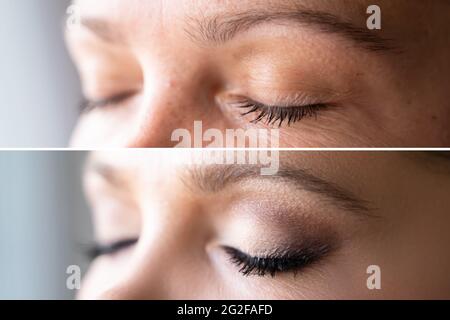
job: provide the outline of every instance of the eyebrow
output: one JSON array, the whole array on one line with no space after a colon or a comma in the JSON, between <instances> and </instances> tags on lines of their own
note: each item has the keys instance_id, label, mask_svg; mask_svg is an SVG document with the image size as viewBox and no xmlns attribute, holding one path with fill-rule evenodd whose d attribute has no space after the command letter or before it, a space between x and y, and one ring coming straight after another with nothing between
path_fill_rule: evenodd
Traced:
<instances>
[{"instance_id":1,"label":"eyebrow","mask_svg":"<svg viewBox=\"0 0 450 320\"><path fill-rule=\"evenodd\" d=\"M282 167L276 175L261 175L261 165L200 165L202 166L183 167L183 171L179 176L181 180L188 188L205 192L211 192L216 193L224 189L228 186L244 181L267 180L277 183L291 183L299 189L314 193L320 196L339 208L366 216L371 217L375 216L373 212L375 208L370 202L335 184L318 177L303 169ZM91 173L99 175L107 182L114 187L120 189L124 187L124 181L115 168L105 163L98 161L88 161L85 170L85 175Z\"/></svg>"},{"instance_id":2,"label":"eyebrow","mask_svg":"<svg viewBox=\"0 0 450 320\"><path fill-rule=\"evenodd\" d=\"M303 27L307 27L326 34L336 34L366 50L373 52L387 51L398 52L397 47L393 45L393 40L379 35L376 30L370 30L364 27L359 27L352 23L344 20L337 16L326 12L296 8L281 9L252 10L238 13L225 13L206 17L196 18L188 18L187 25L184 30L189 37L196 42L218 44L222 44L233 39L237 35L265 23L295 23ZM107 21L91 17L81 19L81 25L95 34L102 39L108 42L119 43L125 42L125 37Z\"/></svg>"},{"instance_id":3,"label":"eyebrow","mask_svg":"<svg viewBox=\"0 0 450 320\"><path fill-rule=\"evenodd\" d=\"M278 23L287 22L296 23L301 26L312 28L323 33L336 34L370 51L389 51L397 49L393 45L391 39L382 37L374 31L363 27L359 27L348 21L346 21L333 14L325 12L298 8L287 8L289 9L257 10L243 12L236 14L223 14L199 19L194 18L190 19L191 23L191 27L184 30L199 41L207 41L215 43L222 43L231 40L239 33L244 32L264 23Z\"/></svg>"},{"instance_id":4,"label":"eyebrow","mask_svg":"<svg viewBox=\"0 0 450 320\"><path fill-rule=\"evenodd\" d=\"M357 196L350 191L330 182L316 176L304 169L292 168L280 168L276 175L261 175L261 165L209 165L207 166L197 166L189 168L186 176L181 175L184 183L190 187L205 192L212 192L216 193L230 185L244 181L267 180L278 183L291 183L299 189L314 193L338 207L348 211L359 213L369 216L374 216L373 211L375 209L370 202Z\"/></svg>"}]
</instances>

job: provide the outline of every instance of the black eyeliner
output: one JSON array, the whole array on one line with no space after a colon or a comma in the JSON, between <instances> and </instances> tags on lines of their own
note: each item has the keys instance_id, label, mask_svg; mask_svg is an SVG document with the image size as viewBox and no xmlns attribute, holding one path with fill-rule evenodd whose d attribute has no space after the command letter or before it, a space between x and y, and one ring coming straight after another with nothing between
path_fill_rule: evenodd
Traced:
<instances>
[{"instance_id":1,"label":"black eyeliner","mask_svg":"<svg viewBox=\"0 0 450 320\"><path fill-rule=\"evenodd\" d=\"M297 272L310 265L316 262L330 253L332 249L331 245L325 244L319 244L297 249L278 249L271 253L260 256L251 256L237 249L231 247L225 246L223 248L230 257L231 262L240 268L239 272L246 276L256 275L257 276L264 276L268 274L273 277L278 273L291 272Z\"/></svg>"}]
</instances>

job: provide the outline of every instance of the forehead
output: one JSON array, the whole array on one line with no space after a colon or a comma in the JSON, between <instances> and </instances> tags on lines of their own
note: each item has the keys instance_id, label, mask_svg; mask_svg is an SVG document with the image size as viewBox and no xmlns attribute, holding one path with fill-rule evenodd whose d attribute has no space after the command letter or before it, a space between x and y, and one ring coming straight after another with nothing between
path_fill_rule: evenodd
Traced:
<instances>
[{"instance_id":1,"label":"forehead","mask_svg":"<svg viewBox=\"0 0 450 320\"><path fill-rule=\"evenodd\" d=\"M318 12L332 15L345 22L349 22L360 28L366 28L367 8L374 3L369 0L256 0L199 0L195 1L187 0L125 0L77 0L73 2L80 7L83 18L92 18L99 19L111 25L111 28L131 42L152 44L150 39L165 37L178 40L194 29L199 28L198 23L191 22L214 22L216 17L221 21L226 21L230 17L237 17L241 14L298 10ZM388 38L413 42L415 43L422 32L420 32L424 25L434 23L430 16L442 12L441 4L448 4L447 0L437 0L431 4L424 5L422 1L395 0L397 1L381 0L377 1L382 10L383 28L379 33ZM410 34L415 36L408 37L404 34Z\"/></svg>"},{"instance_id":2,"label":"forehead","mask_svg":"<svg viewBox=\"0 0 450 320\"><path fill-rule=\"evenodd\" d=\"M166 18L172 19L174 16L193 17L198 17L218 14L223 12L238 13L244 11L256 9L297 8L313 10L327 10L337 14L346 12L351 13L361 12L365 15L365 9L370 5L370 1L366 0L343 0L339 1L321 0L219 0L154 0L150 1L146 0L130 0L126 1L118 0L96 0L95 2L90 0L75 0L74 4L78 5L82 8L83 14L90 15L98 15L108 18L114 19L120 17L123 21L130 22L134 19L145 20L162 20ZM382 0L378 2L385 2L386 6L393 7L390 1ZM400 0L395 3L404 2Z\"/></svg>"},{"instance_id":3,"label":"forehead","mask_svg":"<svg viewBox=\"0 0 450 320\"><path fill-rule=\"evenodd\" d=\"M94 1L88 0L73 0L74 4L80 6L86 15L101 15L105 17L115 18L120 17L127 21L131 21L130 18L144 20L169 18L175 15L196 17L217 14L225 11L238 13L242 11L258 9L295 8L313 10L323 10L335 14L367 16L366 10L369 6L375 4L370 0L252 0L154 0L150 1L146 0L98 0ZM400 20L409 11L419 11L442 4L447 5L449 4L447 0L436 0L425 5L422 1L414 0L398 0L394 1L388 0L379 0L375 3L383 9L383 15L387 15L396 14Z\"/></svg>"}]
</instances>

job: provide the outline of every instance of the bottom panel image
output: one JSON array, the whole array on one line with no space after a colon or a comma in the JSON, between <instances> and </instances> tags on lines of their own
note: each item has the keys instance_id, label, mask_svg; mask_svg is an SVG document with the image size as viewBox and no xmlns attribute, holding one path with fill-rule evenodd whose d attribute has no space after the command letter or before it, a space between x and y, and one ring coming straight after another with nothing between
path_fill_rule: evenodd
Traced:
<instances>
[{"instance_id":1,"label":"bottom panel image","mask_svg":"<svg viewBox=\"0 0 450 320\"><path fill-rule=\"evenodd\" d=\"M154 149L86 152L68 151L0 151L0 299L107 299L170 300L187 299L225 300L232 299L260 300L373 299L450 299L450 153L441 152L255 151L214 151Z\"/></svg>"}]
</instances>

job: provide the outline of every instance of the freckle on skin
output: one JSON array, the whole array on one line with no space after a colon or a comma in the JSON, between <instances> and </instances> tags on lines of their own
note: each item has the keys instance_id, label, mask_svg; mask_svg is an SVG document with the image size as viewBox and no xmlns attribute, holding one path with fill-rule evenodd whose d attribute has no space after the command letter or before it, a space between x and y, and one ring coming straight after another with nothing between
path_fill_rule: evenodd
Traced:
<instances>
[{"instance_id":1,"label":"freckle on skin","mask_svg":"<svg viewBox=\"0 0 450 320\"><path fill-rule=\"evenodd\" d=\"M433 115L431 117L432 120L437 120L437 116Z\"/></svg>"},{"instance_id":2,"label":"freckle on skin","mask_svg":"<svg viewBox=\"0 0 450 320\"><path fill-rule=\"evenodd\" d=\"M175 88L176 86L176 80L170 79L172 80L167 81L167 87L171 88Z\"/></svg>"}]
</instances>

